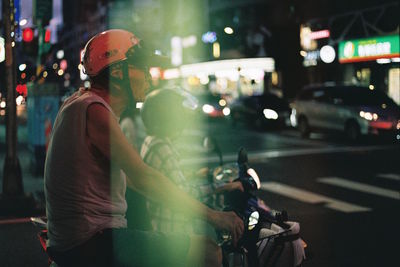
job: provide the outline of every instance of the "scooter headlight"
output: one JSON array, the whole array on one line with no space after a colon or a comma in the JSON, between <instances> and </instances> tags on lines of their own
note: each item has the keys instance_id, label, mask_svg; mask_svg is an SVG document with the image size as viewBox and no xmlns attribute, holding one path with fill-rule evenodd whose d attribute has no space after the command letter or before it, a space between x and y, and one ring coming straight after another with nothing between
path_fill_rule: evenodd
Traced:
<instances>
[{"instance_id":1,"label":"scooter headlight","mask_svg":"<svg viewBox=\"0 0 400 267\"><path fill-rule=\"evenodd\" d=\"M255 211L251 213L249 217L248 224L248 230L250 230L254 229L257 224L258 224L259 218L259 212L257 211Z\"/></svg>"},{"instance_id":2,"label":"scooter headlight","mask_svg":"<svg viewBox=\"0 0 400 267\"><path fill-rule=\"evenodd\" d=\"M247 171L247 173L254 181L256 183L257 189L260 189L261 185L260 180L258 176L258 175L254 169L250 168Z\"/></svg>"}]
</instances>

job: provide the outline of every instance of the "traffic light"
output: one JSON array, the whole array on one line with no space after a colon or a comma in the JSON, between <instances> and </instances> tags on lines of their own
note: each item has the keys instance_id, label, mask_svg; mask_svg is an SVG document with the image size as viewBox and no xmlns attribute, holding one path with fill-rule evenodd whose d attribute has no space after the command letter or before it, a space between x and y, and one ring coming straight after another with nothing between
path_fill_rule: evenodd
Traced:
<instances>
[{"instance_id":1,"label":"traffic light","mask_svg":"<svg viewBox=\"0 0 400 267\"><path fill-rule=\"evenodd\" d=\"M51 48L51 34L52 34L50 29L39 29L37 30L38 34L37 33L35 37L35 33L34 29L30 28L26 28L22 30L22 35L23 45L22 43L23 51L24 53L29 56L34 57L38 56L38 52L40 55L48 53Z\"/></svg>"},{"instance_id":2,"label":"traffic light","mask_svg":"<svg viewBox=\"0 0 400 267\"><path fill-rule=\"evenodd\" d=\"M23 53L31 57L33 57L37 56L38 48L38 39L39 38L35 37L34 30L31 28L24 28L22 32L22 43Z\"/></svg>"},{"instance_id":3,"label":"traffic light","mask_svg":"<svg viewBox=\"0 0 400 267\"><path fill-rule=\"evenodd\" d=\"M34 33L32 29L30 28L24 28L22 34L22 38L24 42L29 43L33 41L34 37Z\"/></svg>"},{"instance_id":4,"label":"traffic light","mask_svg":"<svg viewBox=\"0 0 400 267\"><path fill-rule=\"evenodd\" d=\"M46 43L50 43L51 37L51 31L48 29L45 30L44 38L44 42Z\"/></svg>"},{"instance_id":5,"label":"traffic light","mask_svg":"<svg viewBox=\"0 0 400 267\"><path fill-rule=\"evenodd\" d=\"M50 50L51 46L50 39L51 41L51 33L50 29L47 29L43 31L44 36L43 37L42 49L42 53L46 53Z\"/></svg>"}]
</instances>

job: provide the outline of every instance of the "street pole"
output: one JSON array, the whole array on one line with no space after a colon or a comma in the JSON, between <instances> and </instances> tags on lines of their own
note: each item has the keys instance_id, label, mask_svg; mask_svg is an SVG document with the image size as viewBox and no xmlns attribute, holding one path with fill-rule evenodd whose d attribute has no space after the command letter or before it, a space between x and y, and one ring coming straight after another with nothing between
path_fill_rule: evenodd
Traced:
<instances>
[{"instance_id":1,"label":"street pole","mask_svg":"<svg viewBox=\"0 0 400 267\"><path fill-rule=\"evenodd\" d=\"M22 176L16 149L17 145L17 133L16 110L16 90L15 92L16 84L16 80L15 53L14 53L16 29L14 13L14 0L3 0L3 16L5 40L5 70L7 94L6 107L6 154L3 175L3 196L19 196L23 195Z\"/></svg>"},{"instance_id":2,"label":"street pole","mask_svg":"<svg viewBox=\"0 0 400 267\"><path fill-rule=\"evenodd\" d=\"M0 195L0 215L25 216L30 216L37 213L35 198L31 195L25 195L23 189L21 168L17 154L17 127L16 104L16 68L14 48L16 44L15 41L15 35L16 33L14 0L2 0L3 15L5 42L5 72L7 92L6 109L6 153L3 174L3 186L2 195Z\"/></svg>"}]
</instances>

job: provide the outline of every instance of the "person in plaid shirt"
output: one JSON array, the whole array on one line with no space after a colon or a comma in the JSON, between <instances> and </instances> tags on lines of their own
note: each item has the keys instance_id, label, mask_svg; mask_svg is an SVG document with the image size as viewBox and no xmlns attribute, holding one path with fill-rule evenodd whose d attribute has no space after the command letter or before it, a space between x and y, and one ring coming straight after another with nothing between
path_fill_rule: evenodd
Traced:
<instances>
[{"instance_id":1,"label":"person in plaid shirt","mask_svg":"<svg viewBox=\"0 0 400 267\"><path fill-rule=\"evenodd\" d=\"M174 182L179 187L186 192L200 201L206 204L213 195L227 191L239 190L243 191L243 187L240 181L229 183L201 183L195 182L186 175L179 165L180 157L171 140L178 137L186 126L186 122L190 119L190 110L196 109L196 101L192 96L182 90L176 89L158 89L149 94L146 98L141 111L142 119L148 134L141 148L141 156L145 163L158 170ZM163 205L148 201L147 206L153 229L157 231L168 232L199 233L204 233L203 228L210 228L198 221L190 221L184 214L171 211L168 207L168 202Z\"/></svg>"}]
</instances>

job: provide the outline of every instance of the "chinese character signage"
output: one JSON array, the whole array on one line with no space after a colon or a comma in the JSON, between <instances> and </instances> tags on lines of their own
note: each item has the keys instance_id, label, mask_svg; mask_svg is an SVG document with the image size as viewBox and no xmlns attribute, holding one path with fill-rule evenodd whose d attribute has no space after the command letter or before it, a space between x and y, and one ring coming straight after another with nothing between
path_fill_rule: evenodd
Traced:
<instances>
[{"instance_id":1,"label":"chinese character signage","mask_svg":"<svg viewBox=\"0 0 400 267\"><path fill-rule=\"evenodd\" d=\"M339 62L342 63L358 62L365 61L369 61L384 58L389 58L400 57L399 40L399 35L391 35L389 36L384 36L378 37L344 41L339 43Z\"/></svg>"}]
</instances>

